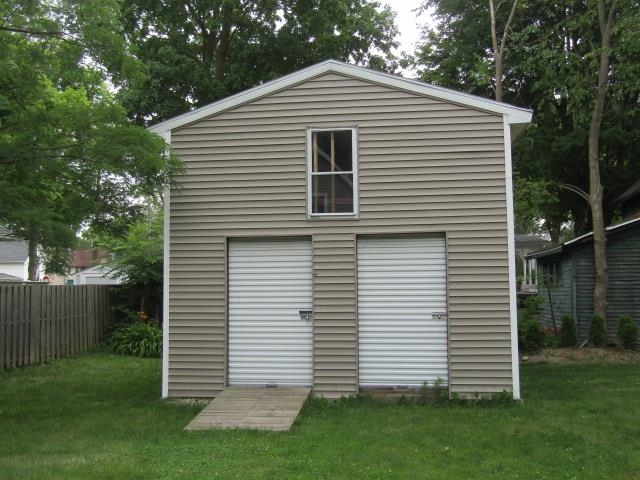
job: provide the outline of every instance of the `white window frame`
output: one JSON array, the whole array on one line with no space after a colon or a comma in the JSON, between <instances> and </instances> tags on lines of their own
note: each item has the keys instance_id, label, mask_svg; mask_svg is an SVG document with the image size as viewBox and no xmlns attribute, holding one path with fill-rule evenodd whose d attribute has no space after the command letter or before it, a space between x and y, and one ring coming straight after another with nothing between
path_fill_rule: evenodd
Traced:
<instances>
[{"instance_id":1,"label":"white window frame","mask_svg":"<svg viewBox=\"0 0 640 480\"><path fill-rule=\"evenodd\" d=\"M328 217L346 217L350 218L357 217L359 208L359 195L358 158L357 154L358 136L357 127L335 127L331 128L307 128L307 213L309 218ZM316 132L331 132L334 131L351 131L352 135L352 171L345 174L353 174L353 212L325 213L313 213L312 189L313 187L313 165L312 161L313 155L312 134ZM337 173L325 172L321 172L314 175L334 175Z\"/></svg>"}]
</instances>

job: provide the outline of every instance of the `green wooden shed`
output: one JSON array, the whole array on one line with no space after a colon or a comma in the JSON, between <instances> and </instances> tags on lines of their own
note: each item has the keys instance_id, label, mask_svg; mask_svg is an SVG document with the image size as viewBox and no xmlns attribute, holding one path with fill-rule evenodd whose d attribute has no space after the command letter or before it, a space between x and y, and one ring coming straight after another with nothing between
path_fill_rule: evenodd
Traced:
<instances>
[{"instance_id":1,"label":"green wooden shed","mask_svg":"<svg viewBox=\"0 0 640 480\"><path fill-rule=\"evenodd\" d=\"M555 322L559 328L561 315L571 314L577 321L579 340L586 340L590 318L593 314L593 294L595 279L593 244L593 234L591 232L552 248L531 253L525 258L536 259L538 271L545 280L539 285L539 294L544 300L541 316L541 322L544 327L553 327ZM616 343L617 319L622 315L629 315L640 325L640 216L606 228L609 281L607 300L608 343Z\"/></svg>"}]
</instances>

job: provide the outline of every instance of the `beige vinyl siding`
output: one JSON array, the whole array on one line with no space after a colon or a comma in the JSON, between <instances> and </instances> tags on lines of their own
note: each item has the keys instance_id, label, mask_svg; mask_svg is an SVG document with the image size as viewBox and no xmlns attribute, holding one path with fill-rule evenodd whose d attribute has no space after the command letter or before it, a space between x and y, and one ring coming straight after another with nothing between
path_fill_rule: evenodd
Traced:
<instances>
[{"instance_id":1,"label":"beige vinyl siding","mask_svg":"<svg viewBox=\"0 0 640 480\"><path fill-rule=\"evenodd\" d=\"M321 233L313 235L314 269L314 391L322 394L327 397L332 397L357 393L357 347L356 282L355 262L356 246L354 233Z\"/></svg>"},{"instance_id":2,"label":"beige vinyl siding","mask_svg":"<svg viewBox=\"0 0 640 480\"><path fill-rule=\"evenodd\" d=\"M355 271L355 245L357 234L443 233L447 234L451 389L456 392L497 391L511 387L511 362L507 249L507 220L502 117L335 74L327 74L172 132L172 146L187 166L180 188L171 192L169 396L212 396L225 385L226 332L225 255L226 238L312 235L314 250L314 391L330 397L354 393L357 388L357 337ZM306 128L358 127L359 209L358 219L307 219Z\"/></svg>"}]
</instances>

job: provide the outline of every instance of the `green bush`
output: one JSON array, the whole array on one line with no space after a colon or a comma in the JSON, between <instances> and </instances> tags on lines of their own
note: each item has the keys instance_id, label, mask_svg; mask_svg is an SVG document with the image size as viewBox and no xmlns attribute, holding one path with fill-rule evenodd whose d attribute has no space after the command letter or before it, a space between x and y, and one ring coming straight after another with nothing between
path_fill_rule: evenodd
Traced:
<instances>
[{"instance_id":1,"label":"green bush","mask_svg":"<svg viewBox=\"0 0 640 480\"><path fill-rule=\"evenodd\" d=\"M114 353L144 357L160 357L162 352L162 330L157 324L149 322L139 322L122 325L114 329L108 338L107 343L108 348Z\"/></svg>"},{"instance_id":2,"label":"green bush","mask_svg":"<svg viewBox=\"0 0 640 480\"><path fill-rule=\"evenodd\" d=\"M618 326L617 335L620 345L627 349L635 349L638 341L638 326L631 317L624 315L618 319Z\"/></svg>"},{"instance_id":3,"label":"green bush","mask_svg":"<svg viewBox=\"0 0 640 480\"><path fill-rule=\"evenodd\" d=\"M518 324L518 337L519 350L523 353L533 353L537 352L543 348L545 344L545 332L541 329L538 321L533 319L523 319Z\"/></svg>"},{"instance_id":4,"label":"green bush","mask_svg":"<svg viewBox=\"0 0 640 480\"><path fill-rule=\"evenodd\" d=\"M541 296L537 295L529 296L522 301L522 312L525 320L534 319L538 319L544 300Z\"/></svg>"},{"instance_id":5,"label":"green bush","mask_svg":"<svg viewBox=\"0 0 640 480\"><path fill-rule=\"evenodd\" d=\"M558 347L559 340L557 331L552 327L544 327L543 330L544 343L543 344L545 348L554 348Z\"/></svg>"},{"instance_id":6,"label":"green bush","mask_svg":"<svg viewBox=\"0 0 640 480\"><path fill-rule=\"evenodd\" d=\"M577 327L575 319L569 314L565 314L561 319L560 337L559 341L560 347L575 347L578 341L577 332Z\"/></svg>"},{"instance_id":7,"label":"green bush","mask_svg":"<svg viewBox=\"0 0 640 480\"><path fill-rule=\"evenodd\" d=\"M606 331L604 319L598 315L593 315L590 322L589 326L588 335L588 340L591 345L597 347L601 347L605 345L606 341Z\"/></svg>"}]
</instances>

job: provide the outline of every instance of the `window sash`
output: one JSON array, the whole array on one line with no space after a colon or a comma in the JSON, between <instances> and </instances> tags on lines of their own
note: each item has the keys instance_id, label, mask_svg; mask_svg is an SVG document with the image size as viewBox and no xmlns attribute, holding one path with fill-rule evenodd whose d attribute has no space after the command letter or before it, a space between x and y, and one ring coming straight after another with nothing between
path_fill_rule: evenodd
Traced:
<instances>
[{"instance_id":1,"label":"window sash","mask_svg":"<svg viewBox=\"0 0 640 480\"><path fill-rule=\"evenodd\" d=\"M358 201L358 169L357 146L357 129L354 127L346 128L308 128L307 133L307 211L309 217L352 217L357 216L359 204ZM351 131L351 163L352 169L348 171L341 170L331 171L313 171L318 169L318 164L314 165L314 133L319 132L336 132L339 131ZM351 175L353 184L352 193L352 211L348 212L314 212L314 178L328 175Z\"/></svg>"}]
</instances>

